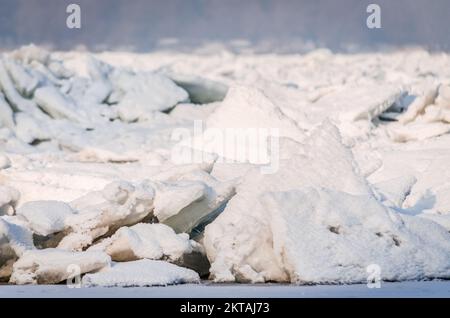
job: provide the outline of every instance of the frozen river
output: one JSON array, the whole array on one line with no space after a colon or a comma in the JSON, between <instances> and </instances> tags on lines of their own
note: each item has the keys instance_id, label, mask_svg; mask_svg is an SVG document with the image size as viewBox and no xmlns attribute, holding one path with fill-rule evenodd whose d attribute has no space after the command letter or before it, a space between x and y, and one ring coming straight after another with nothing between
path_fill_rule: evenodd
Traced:
<instances>
[{"instance_id":1,"label":"frozen river","mask_svg":"<svg viewBox=\"0 0 450 318\"><path fill-rule=\"evenodd\" d=\"M36 297L41 298L90 298L103 297L144 298L314 298L318 297L343 298L350 298L367 297L371 298L384 297L434 297L445 298L450 297L450 281L433 281L425 282L382 283L381 288L377 289L369 289L365 284L355 285L325 286L300 286L267 284L263 285L183 285L164 287L134 288L89 288L69 289L65 285L47 286L0 286L0 298Z\"/></svg>"}]
</instances>

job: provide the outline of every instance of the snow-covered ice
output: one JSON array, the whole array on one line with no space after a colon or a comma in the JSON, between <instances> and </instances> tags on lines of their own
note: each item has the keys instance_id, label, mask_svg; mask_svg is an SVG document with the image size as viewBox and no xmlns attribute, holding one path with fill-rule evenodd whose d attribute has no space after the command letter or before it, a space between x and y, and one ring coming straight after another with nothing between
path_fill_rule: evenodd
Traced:
<instances>
[{"instance_id":1,"label":"snow-covered ice","mask_svg":"<svg viewBox=\"0 0 450 318\"><path fill-rule=\"evenodd\" d=\"M16 211L16 215L25 219L28 224L28 227L35 233L43 236L47 236L64 230L66 218L76 212L66 203L57 201L31 201L33 202L28 202L23 205Z\"/></svg>"},{"instance_id":2,"label":"snow-covered ice","mask_svg":"<svg viewBox=\"0 0 450 318\"><path fill-rule=\"evenodd\" d=\"M328 123L316 129L300 148L303 154L281 163L279 171L273 175L259 176L257 171L250 171L241 183L235 196L215 222L207 226L204 240L206 249L212 263L211 273L216 281L239 281L243 282L288 281L295 283L353 283L363 281L367 276L366 267L374 263L383 268L381 277L387 280L407 280L431 277L445 278L450 274L447 260L450 256L449 233L436 223L416 219L396 213L380 203L366 181L359 174L351 153L342 143L338 131Z\"/></svg>"},{"instance_id":3,"label":"snow-covered ice","mask_svg":"<svg viewBox=\"0 0 450 318\"><path fill-rule=\"evenodd\" d=\"M163 261L157 261L145 259L144 260L122 263L115 263L109 268L105 269L93 274L88 274L83 277L82 284L88 287L100 286L103 287L133 287L156 286L162 286L186 283L197 283L201 280L195 271L177 266Z\"/></svg>"},{"instance_id":4,"label":"snow-covered ice","mask_svg":"<svg viewBox=\"0 0 450 318\"><path fill-rule=\"evenodd\" d=\"M14 284L53 284L61 282L72 276L71 267L75 265L80 274L98 270L102 268L110 265L111 260L109 256L102 252L71 252L55 249L46 249L44 250L34 250L26 251L13 266L10 282Z\"/></svg>"},{"instance_id":5,"label":"snow-covered ice","mask_svg":"<svg viewBox=\"0 0 450 318\"><path fill-rule=\"evenodd\" d=\"M0 281L21 284L59 283L71 277L66 267L79 265L84 284L92 286L148 286L198 282L200 276L209 282L296 283L366 283L370 266L378 266L380 279L395 281L450 278L450 55L443 53L432 53L419 49L400 49L383 52L340 54L323 49L304 54L265 54L221 52L155 52L148 54L123 53L51 52L32 45L1 54L0 62Z\"/></svg>"},{"instance_id":6,"label":"snow-covered ice","mask_svg":"<svg viewBox=\"0 0 450 318\"><path fill-rule=\"evenodd\" d=\"M186 253L191 253L198 244L194 241L190 241L187 233L177 234L169 227L163 224L147 224L142 223L129 227L121 227L114 235L98 244L91 247L89 250L102 250L111 256L114 261L130 261L138 259L151 259L156 260L165 259L173 262L178 260Z\"/></svg>"},{"instance_id":7,"label":"snow-covered ice","mask_svg":"<svg viewBox=\"0 0 450 318\"><path fill-rule=\"evenodd\" d=\"M31 231L10 219L6 217L0 217L0 224L0 280L7 280L11 274L13 265L16 260L23 255L26 251L35 249L33 242Z\"/></svg>"},{"instance_id":8,"label":"snow-covered ice","mask_svg":"<svg viewBox=\"0 0 450 318\"><path fill-rule=\"evenodd\" d=\"M131 225L141 221L149 215L153 209L153 205L154 193L153 189L145 184L136 187L130 183L124 182L116 182L108 185L100 192L93 192L72 202L72 206L79 212L68 216L65 222L65 229L68 233L57 246L63 249L74 250L81 250L92 244L94 240L108 233L112 233L119 228L126 225Z\"/></svg>"}]
</instances>

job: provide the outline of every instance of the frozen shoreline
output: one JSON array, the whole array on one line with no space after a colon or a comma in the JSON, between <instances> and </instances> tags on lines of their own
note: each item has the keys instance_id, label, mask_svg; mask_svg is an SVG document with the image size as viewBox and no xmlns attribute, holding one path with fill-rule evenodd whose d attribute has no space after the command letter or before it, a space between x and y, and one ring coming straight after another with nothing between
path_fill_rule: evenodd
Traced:
<instances>
[{"instance_id":1,"label":"frozen shoreline","mask_svg":"<svg viewBox=\"0 0 450 318\"><path fill-rule=\"evenodd\" d=\"M100 298L104 297L113 298L385 298L414 298L418 297L437 298L450 298L450 281L425 281L419 282L384 283L383 282L380 289L369 289L365 284L349 285L298 286L273 284L255 285L225 285L217 284L183 285L163 287L133 288L90 288L70 289L63 285L18 286L0 285L0 298L90 298Z\"/></svg>"},{"instance_id":2,"label":"frozen shoreline","mask_svg":"<svg viewBox=\"0 0 450 318\"><path fill-rule=\"evenodd\" d=\"M377 278L386 281L418 281L426 279L450 279L450 57L420 50L342 55L320 49L304 55L196 54L157 52L149 54L115 53L48 52L32 45L4 55L0 60L0 279L15 284L55 284L83 275L83 286L155 286L199 282L203 276L217 283L363 283ZM273 288L255 288L264 296L303 293L365 295L356 287L286 288L278 285ZM222 288L199 286L191 288L201 294L235 295L231 285ZM236 294L251 293L256 289L239 284ZM143 295L157 295L161 289L143 289ZM63 290L44 287L44 292L65 294ZM68 292L97 295L96 289ZM163 289L178 295L186 288Z\"/></svg>"}]
</instances>

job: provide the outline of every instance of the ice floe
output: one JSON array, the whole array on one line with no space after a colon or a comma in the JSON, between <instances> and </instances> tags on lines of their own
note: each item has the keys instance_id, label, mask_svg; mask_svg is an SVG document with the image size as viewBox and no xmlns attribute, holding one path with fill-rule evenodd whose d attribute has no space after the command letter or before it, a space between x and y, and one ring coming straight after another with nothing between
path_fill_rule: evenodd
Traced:
<instances>
[{"instance_id":1,"label":"ice floe","mask_svg":"<svg viewBox=\"0 0 450 318\"><path fill-rule=\"evenodd\" d=\"M447 55L415 49L376 53L335 54L325 49L299 55L287 55L233 53L211 54L160 52L146 54L116 53L50 52L32 45L0 55L0 280L18 284L54 284L73 278L69 267L78 267L84 286L149 286L199 282L199 277L218 282L365 283L368 267L378 266L382 279L395 281L450 277L450 74Z\"/></svg>"},{"instance_id":2,"label":"ice floe","mask_svg":"<svg viewBox=\"0 0 450 318\"><path fill-rule=\"evenodd\" d=\"M35 233L42 236L47 236L64 230L66 219L76 213L67 203L56 201L32 201L24 204L16 211L16 215L20 216L25 219L28 224L28 227Z\"/></svg>"},{"instance_id":3,"label":"ice floe","mask_svg":"<svg viewBox=\"0 0 450 318\"><path fill-rule=\"evenodd\" d=\"M102 252L72 252L55 249L46 249L44 250L38 250L26 251L14 265L11 277L10 282L16 284L55 284L66 280L72 276L71 266L76 266L79 275L80 274L99 270L110 265L111 260L109 256Z\"/></svg>"},{"instance_id":4,"label":"ice floe","mask_svg":"<svg viewBox=\"0 0 450 318\"><path fill-rule=\"evenodd\" d=\"M111 267L94 274L88 274L84 276L82 282L83 286L90 287L100 286L101 287L135 287L158 286L163 286L186 283L199 283L200 279L197 273L189 269L183 268L163 261L145 260L122 263L114 263Z\"/></svg>"},{"instance_id":5,"label":"ice floe","mask_svg":"<svg viewBox=\"0 0 450 318\"><path fill-rule=\"evenodd\" d=\"M152 213L153 209L154 190L145 184L136 186L126 182L116 182L108 185L100 192L94 192L72 202L72 207L76 209L78 213L68 216L65 222L65 230L69 233L63 239L58 246L63 249L74 250L80 250L92 244L95 239L114 231L123 226L138 223Z\"/></svg>"},{"instance_id":6,"label":"ice floe","mask_svg":"<svg viewBox=\"0 0 450 318\"><path fill-rule=\"evenodd\" d=\"M448 256L450 252L449 232L434 222L427 222L398 214L379 202L370 186L359 173L351 152L342 144L337 130L329 123L317 129L305 144L302 156L293 156L291 160L281 163L279 172L264 177L253 171L247 173L237 190L237 194L229 203L222 214L206 228L204 243L211 262L211 274L216 281L264 282L273 281L300 283L340 283L363 282L367 276L366 267L375 263L383 269L382 279L397 280L445 277L449 275ZM410 180L400 182L403 195L414 182ZM431 249L423 251L424 246L429 244ZM393 196L392 201L403 201Z\"/></svg>"},{"instance_id":7,"label":"ice floe","mask_svg":"<svg viewBox=\"0 0 450 318\"><path fill-rule=\"evenodd\" d=\"M174 264L192 269L203 276L209 274L209 263L202 245L193 240L189 240L189 235L185 233L176 234L173 229L163 224L152 224L140 223L130 227L122 227L112 236L89 248L88 251L103 251L110 255L113 261L126 262L142 259L159 260L167 261Z\"/></svg>"}]
</instances>

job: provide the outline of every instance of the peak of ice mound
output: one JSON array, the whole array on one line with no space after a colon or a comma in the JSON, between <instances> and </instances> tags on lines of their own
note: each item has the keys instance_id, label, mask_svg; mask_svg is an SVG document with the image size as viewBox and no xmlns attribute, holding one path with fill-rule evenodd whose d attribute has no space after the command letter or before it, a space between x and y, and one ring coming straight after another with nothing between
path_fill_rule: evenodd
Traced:
<instances>
[{"instance_id":1,"label":"peak of ice mound","mask_svg":"<svg viewBox=\"0 0 450 318\"><path fill-rule=\"evenodd\" d=\"M83 287L138 287L161 286L190 283L199 283L200 279L197 273L189 269L183 268L167 262L150 260L145 259L132 262L119 263L115 263L109 268L103 270L97 273L85 275L82 280Z\"/></svg>"},{"instance_id":2,"label":"peak of ice mound","mask_svg":"<svg viewBox=\"0 0 450 318\"><path fill-rule=\"evenodd\" d=\"M192 148L196 151L215 154L221 159L236 162L246 162L263 165L271 163L274 155L275 157L279 138L288 138L298 141L304 138L304 132L294 120L284 114L281 109L258 89L245 86L236 86L230 88L224 100L207 119L204 127L202 123L194 127L194 136L181 142L180 145Z\"/></svg>"},{"instance_id":3,"label":"peak of ice mound","mask_svg":"<svg viewBox=\"0 0 450 318\"><path fill-rule=\"evenodd\" d=\"M280 108L273 103L263 92L255 88L244 86L239 86L235 85L230 88L223 102L213 113L208 119L206 124L208 128L226 129L229 128L244 128L278 129L280 136L287 137L297 140L302 140L304 136L303 131L297 124L297 123L285 115Z\"/></svg>"},{"instance_id":4,"label":"peak of ice mound","mask_svg":"<svg viewBox=\"0 0 450 318\"><path fill-rule=\"evenodd\" d=\"M249 172L238 187L236 196L230 201L222 214L205 229L204 245L211 263L211 276L217 281L237 281L246 282L283 281L316 283L321 282L363 282L367 276L365 268L376 261L386 268L385 278L396 279L408 279L445 276L449 267L448 258L440 257L437 253L449 254L448 246L431 251L430 262L425 260L429 255L414 256L415 250L423 248L428 244L443 244L436 238L427 236L428 243L418 243L425 239L414 229L408 229L398 214L388 209L378 202L367 182L358 172L351 151L342 144L339 133L334 126L327 123L315 130L305 142L302 154L281 162L278 172L272 175L261 175L256 169ZM315 246L316 255L308 253L307 245ZM267 197L277 197L276 203L263 201ZM334 250L330 249L340 239L343 245ZM409 263L417 264L418 268L404 270ZM279 255L293 255L289 261ZM351 247L359 243L360 252ZM427 224L423 226L436 228L436 224ZM384 256L391 262L382 263ZM376 241L378 232L383 237ZM439 236L444 235L440 227ZM432 264L439 264L434 269Z\"/></svg>"},{"instance_id":5,"label":"peak of ice mound","mask_svg":"<svg viewBox=\"0 0 450 318\"><path fill-rule=\"evenodd\" d=\"M30 45L23 46L20 48L12 52L11 55L14 59L18 60L26 64L29 64L33 61L37 61L45 65L47 64L50 59L50 52L43 48L35 45L34 44L30 44Z\"/></svg>"}]
</instances>

